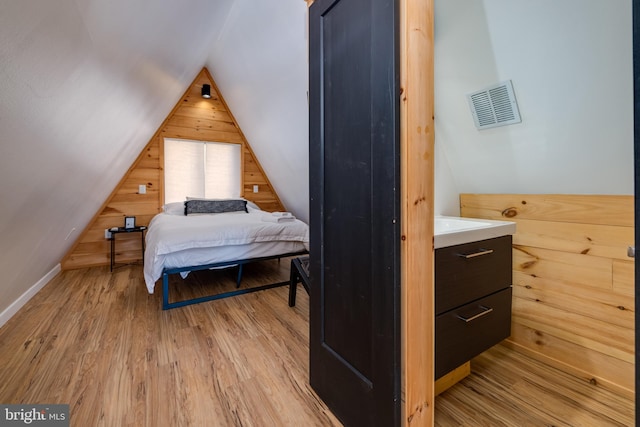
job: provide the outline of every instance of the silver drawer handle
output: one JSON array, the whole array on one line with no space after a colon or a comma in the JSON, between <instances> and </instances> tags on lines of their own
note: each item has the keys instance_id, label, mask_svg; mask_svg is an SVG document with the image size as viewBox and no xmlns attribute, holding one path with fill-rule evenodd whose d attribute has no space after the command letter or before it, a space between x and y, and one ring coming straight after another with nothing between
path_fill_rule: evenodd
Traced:
<instances>
[{"instance_id":1,"label":"silver drawer handle","mask_svg":"<svg viewBox=\"0 0 640 427\"><path fill-rule=\"evenodd\" d=\"M483 311L479 313L467 318L458 314L456 314L457 317L467 323L484 316L492 312L493 310L494 309L490 308L484 306L480 306L480 307Z\"/></svg>"},{"instance_id":2,"label":"silver drawer handle","mask_svg":"<svg viewBox=\"0 0 640 427\"><path fill-rule=\"evenodd\" d=\"M458 256L468 259L484 255L492 254L495 251L491 249L481 249L477 252L476 252L468 254L458 254Z\"/></svg>"}]
</instances>

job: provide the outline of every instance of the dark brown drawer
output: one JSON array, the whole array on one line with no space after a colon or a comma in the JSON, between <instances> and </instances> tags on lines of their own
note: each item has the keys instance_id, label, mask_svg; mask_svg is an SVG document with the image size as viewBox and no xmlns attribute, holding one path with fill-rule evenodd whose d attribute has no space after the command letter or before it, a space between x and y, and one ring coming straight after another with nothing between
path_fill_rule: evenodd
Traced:
<instances>
[{"instance_id":1,"label":"dark brown drawer","mask_svg":"<svg viewBox=\"0 0 640 427\"><path fill-rule=\"evenodd\" d=\"M437 315L492 293L510 286L512 282L512 240L510 235L466 244L436 249L435 254L435 311Z\"/></svg>"},{"instance_id":2,"label":"dark brown drawer","mask_svg":"<svg viewBox=\"0 0 640 427\"><path fill-rule=\"evenodd\" d=\"M461 365L509 336L511 331L511 305L512 291L510 287L496 293L440 315L436 317L435 332L435 379L439 378L453 369Z\"/></svg>"}]
</instances>

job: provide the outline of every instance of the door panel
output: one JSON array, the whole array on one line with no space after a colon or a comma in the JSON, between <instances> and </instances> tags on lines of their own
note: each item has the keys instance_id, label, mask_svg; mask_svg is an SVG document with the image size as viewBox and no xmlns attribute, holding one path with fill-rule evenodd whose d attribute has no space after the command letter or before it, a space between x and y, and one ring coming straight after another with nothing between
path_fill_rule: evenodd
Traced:
<instances>
[{"instance_id":1,"label":"door panel","mask_svg":"<svg viewBox=\"0 0 640 427\"><path fill-rule=\"evenodd\" d=\"M313 388L345 425L398 425L400 420L399 235L399 143L397 33L397 3L389 0L319 0L310 7L310 214L311 236L310 380Z\"/></svg>"}]
</instances>

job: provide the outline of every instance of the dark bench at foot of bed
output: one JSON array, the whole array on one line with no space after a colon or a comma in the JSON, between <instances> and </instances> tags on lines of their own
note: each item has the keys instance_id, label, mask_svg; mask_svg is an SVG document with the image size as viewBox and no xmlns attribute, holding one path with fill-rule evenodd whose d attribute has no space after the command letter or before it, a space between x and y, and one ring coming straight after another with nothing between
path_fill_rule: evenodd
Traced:
<instances>
[{"instance_id":1,"label":"dark bench at foot of bed","mask_svg":"<svg viewBox=\"0 0 640 427\"><path fill-rule=\"evenodd\" d=\"M292 259L291 264L289 296L289 306L291 307L295 306L297 286L298 282L301 282L308 294L309 292L310 281L309 274L309 256L305 256Z\"/></svg>"}]
</instances>

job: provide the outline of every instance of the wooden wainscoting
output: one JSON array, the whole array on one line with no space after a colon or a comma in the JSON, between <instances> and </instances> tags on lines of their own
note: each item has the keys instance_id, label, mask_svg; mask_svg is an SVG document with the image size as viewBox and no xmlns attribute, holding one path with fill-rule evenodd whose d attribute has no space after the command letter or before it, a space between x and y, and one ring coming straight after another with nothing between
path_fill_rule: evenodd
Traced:
<instances>
[{"instance_id":1,"label":"wooden wainscoting","mask_svg":"<svg viewBox=\"0 0 640 427\"><path fill-rule=\"evenodd\" d=\"M511 348L535 357L539 360L581 377L595 386L601 386L628 397L634 396L634 261L626 255L628 246L634 246L634 217L633 196L483 194L461 194L461 216L514 221L518 225L513 240L513 307L512 334L507 343Z\"/></svg>"},{"instance_id":2,"label":"wooden wainscoting","mask_svg":"<svg viewBox=\"0 0 640 427\"><path fill-rule=\"evenodd\" d=\"M110 264L110 246L104 235L104 229L124 225L124 216L136 216L136 225L148 225L152 217L161 211L164 191L163 180L163 157L164 137L205 141L237 143L242 144L242 179L243 197L256 203L266 211L283 211L284 207L268 179L207 69L203 68L128 171L61 262L62 270ZM119 235L117 247L117 258L120 263L141 260L141 252L139 234ZM211 99L201 98L202 84L211 84ZM146 185L146 194L138 194L140 184ZM253 194L253 185L258 185L259 191Z\"/></svg>"}]
</instances>

